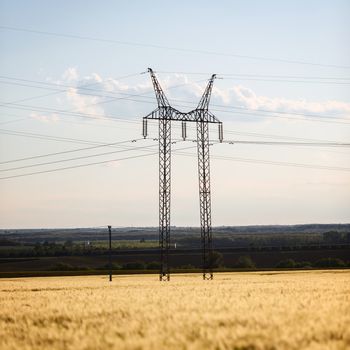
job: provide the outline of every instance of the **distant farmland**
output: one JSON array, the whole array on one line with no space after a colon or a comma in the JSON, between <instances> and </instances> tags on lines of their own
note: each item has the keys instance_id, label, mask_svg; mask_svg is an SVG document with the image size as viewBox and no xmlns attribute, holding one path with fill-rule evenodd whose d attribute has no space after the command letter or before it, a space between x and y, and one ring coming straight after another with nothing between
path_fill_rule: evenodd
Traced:
<instances>
[{"instance_id":1,"label":"distant farmland","mask_svg":"<svg viewBox=\"0 0 350 350\"><path fill-rule=\"evenodd\" d=\"M1 309L0 320L0 349L166 349L346 349L350 347L350 273L346 271L305 271L293 272L222 273L215 275L215 280L203 282L199 274L174 275L169 283L160 283L155 275L116 276L111 284L102 276L1 279L0 296Z\"/></svg>"},{"instance_id":2,"label":"distant farmland","mask_svg":"<svg viewBox=\"0 0 350 350\"><path fill-rule=\"evenodd\" d=\"M264 269L287 268L350 268L350 224L313 224L311 225L271 226L229 226L213 228L214 237L213 242L215 252L218 258L215 264L216 268L236 269L249 268ZM0 277L28 275L50 275L59 271L80 271L90 274L108 269L108 228L63 229L0 230ZM120 272L133 269L149 271L159 269L158 228L147 227L131 228L126 227L112 229L112 257L113 269ZM201 268L200 229L191 227L172 227L170 263L172 269L188 270ZM250 264L242 264L242 260L249 258Z\"/></svg>"}]
</instances>

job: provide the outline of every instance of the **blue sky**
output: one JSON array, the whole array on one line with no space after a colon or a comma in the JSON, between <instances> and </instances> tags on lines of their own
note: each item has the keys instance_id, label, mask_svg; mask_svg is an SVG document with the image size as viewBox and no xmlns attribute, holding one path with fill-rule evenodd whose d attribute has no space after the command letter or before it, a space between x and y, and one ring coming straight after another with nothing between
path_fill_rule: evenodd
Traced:
<instances>
[{"instance_id":1,"label":"blue sky","mask_svg":"<svg viewBox=\"0 0 350 350\"><path fill-rule=\"evenodd\" d=\"M193 2L135 1L131 2L107 1L1 1L0 3L0 89L1 93L0 162L85 147L81 142L109 143L140 138L141 118L156 107L148 74L139 74L150 67L155 69L168 97L180 109L190 109L196 105L211 73L218 73L212 97L212 108L218 118L224 122L225 140L312 140L350 142L350 108L349 1L209 1ZM350 172L350 153L348 148L236 145L212 146L213 225L284 224L319 222L349 222ZM158 163L156 155L67 170L0 180L1 202L0 227L77 227L108 224L119 225L158 225ZM172 225L197 225L199 220L197 173L195 151L190 149L187 156L173 154ZM142 154L143 150L124 150L120 153L7 171L6 169L112 151L110 147L0 165L1 177L120 158ZM156 142L151 139L124 145L130 147L157 149ZM63 114L62 110L88 114L89 118ZM304 164L315 167L274 165L270 162ZM125 94L146 94L131 100L125 99ZM85 84L95 84L91 92L79 88ZM107 95L124 99L103 103ZM151 138L158 134L155 124L150 126ZM179 138L180 133L174 124L173 139ZM189 144L175 144L174 148L185 147ZM223 160L222 155L236 159ZM218 137L214 128L212 138ZM52 137L67 138L54 141ZM28 133L44 135L32 137Z\"/></svg>"}]
</instances>

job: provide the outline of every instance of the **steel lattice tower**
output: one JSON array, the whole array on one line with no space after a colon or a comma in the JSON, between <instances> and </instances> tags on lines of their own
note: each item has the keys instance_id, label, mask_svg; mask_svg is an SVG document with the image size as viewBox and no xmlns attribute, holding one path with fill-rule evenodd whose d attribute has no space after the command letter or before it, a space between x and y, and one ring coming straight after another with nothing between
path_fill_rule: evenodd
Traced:
<instances>
[{"instance_id":1,"label":"steel lattice tower","mask_svg":"<svg viewBox=\"0 0 350 350\"><path fill-rule=\"evenodd\" d=\"M161 263L160 274L160 280L170 280L169 260L170 240L170 219L171 157L171 121L182 121L182 139L186 140L186 122L196 122L197 136L198 165L199 185L200 211L201 238L203 279L213 279L212 258L212 238L211 215L210 169L209 144L209 123L218 123L219 127L219 141L222 142L223 138L223 131L222 124L208 109L214 80L216 76L212 75L200 101L197 108L187 113L183 113L172 107L170 105L153 71L149 68L150 73L158 104L158 108L143 118L143 136L147 138L147 119L155 119L159 120L159 242Z\"/></svg>"}]
</instances>

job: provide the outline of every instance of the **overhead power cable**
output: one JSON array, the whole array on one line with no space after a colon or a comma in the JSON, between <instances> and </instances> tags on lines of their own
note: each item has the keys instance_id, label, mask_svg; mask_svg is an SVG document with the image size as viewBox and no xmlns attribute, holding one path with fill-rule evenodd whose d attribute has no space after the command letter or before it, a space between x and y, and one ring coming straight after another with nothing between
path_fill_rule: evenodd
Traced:
<instances>
[{"instance_id":1,"label":"overhead power cable","mask_svg":"<svg viewBox=\"0 0 350 350\"><path fill-rule=\"evenodd\" d=\"M277 140L288 140L285 142L277 141L273 142L269 141L243 140L224 140L223 143L236 143L279 144L299 145L330 146L335 146L348 147L349 143L345 141L326 140L318 139L312 139L293 137L281 135L264 134L260 133L232 131L225 130L225 133L248 136L250 137L269 138ZM5 129L0 129L0 134L7 134L17 136L31 137L36 138L55 141L69 142L92 145L91 149L99 147L103 147L113 145L113 144L97 141L82 139L64 137L31 132L27 132ZM60 152L52 153L52 155L80 150L89 149L90 147L86 148L83 148ZM120 143L136 141L140 139L130 139L132 140L122 141ZM15 161L30 159L31 158L23 158L18 160L12 160ZM190 142L195 140L186 139ZM42 157L40 155L33 157ZM13 161L7 161L4 163L11 162ZM291 142L291 140L295 140L295 142ZM97 147L93 145L98 145Z\"/></svg>"},{"instance_id":2,"label":"overhead power cable","mask_svg":"<svg viewBox=\"0 0 350 350\"><path fill-rule=\"evenodd\" d=\"M13 132L14 135L19 136L31 137L53 141L70 142L76 143L91 144L92 146L44 154L28 157L9 160L0 162L0 164L5 164L30 160L61 155L71 153L95 149L105 147L121 147L118 145L143 140L143 138L137 139L133 139L110 143L98 142L89 140L75 139L63 137L58 137L50 135L24 132ZM349 147L349 143L331 141L313 140L313 142L295 142L287 141L289 142L273 141L258 141L250 140L246 141L242 140L225 140L224 143L233 144L271 145L288 146L300 146L323 147ZM295 139L300 140L300 138L295 138L272 135L267 135L255 133L233 132L236 134L241 134L250 136L282 138L287 139ZM4 133L12 135L11 130L6 130L0 129L0 133ZM6 171L11 170L15 170L15 167L10 169L5 169ZM186 141L195 141L189 139Z\"/></svg>"},{"instance_id":3,"label":"overhead power cable","mask_svg":"<svg viewBox=\"0 0 350 350\"><path fill-rule=\"evenodd\" d=\"M64 151L56 152L45 154L38 155L29 157L13 159L13 160L4 161L0 162L0 164L5 164L17 162L24 161L41 158L54 156L71 153L89 150L106 147L109 147L127 143L141 141L139 140L143 140L143 138L138 138L140 139L133 139L122 141L110 143L102 144L94 146L87 147L68 150Z\"/></svg>"},{"instance_id":4,"label":"overhead power cable","mask_svg":"<svg viewBox=\"0 0 350 350\"><path fill-rule=\"evenodd\" d=\"M262 164L283 166L294 167L298 167L312 169L324 170L345 171L350 171L350 168L318 165L304 164L299 163L283 162L266 160L246 158L235 157L221 156L214 156L211 158L224 160L244 162ZM131 159L139 158L158 154L158 150L157 152L152 152L150 153L137 155L123 158L112 159L96 162L65 167L46 170L28 173L8 176L0 178L0 180L4 180L14 178L29 176L40 174L66 170L96 165L103 164ZM196 148L196 146L191 146L174 150L173 153L178 155L189 156L196 156L195 154L191 154L184 152L179 152L183 150Z\"/></svg>"},{"instance_id":5,"label":"overhead power cable","mask_svg":"<svg viewBox=\"0 0 350 350\"><path fill-rule=\"evenodd\" d=\"M25 118L20 118L8 121L2 122L0 122L0 125L3 125L12 123L25 120L28 120L28 117L23 117ZM8 114L5 116L10 116L12 115L8 115Z\"/></svg>"},{"instance_id":6,"label":"overhead power cable","mask_svg":"<svg viewBox=\"0 0 350 350\"><path fill-rule=\"evenodd\" d=\"M240 140L228 140L224 141L223 142L223 143L234 144L241 144L262 145L268 145L289 146L302 146L321 147L350 147L350 143L345 143L323 142L307 142L275 141L260 141Z\"/></svg>"},{"instance_id":7,"label":"overhead power cable","mask_svg":"<svg viewBox=\"0 0 350 350\"><path fill-rule=\"evenodd\" d=\"M211 158L221 160L234 161L251 163L260 164L272 165L283 166L303 168L312 169L323 170L346 171L346 172L350 171L350 168L344 167L329 166L319 165L288 162L276 161L257 159L238 157L223 156L215 155L211 155ZM186 156L196 157L198 155L184 152L178 154Z\"/></svg>"},{"instance_id":8,"label":"overhead power cable","mask_svg":"<svg viewBox=\"0 0 350 350\"><path fill-rule=\"evenodd\" d=\"M217 72L216 74L220 77L231 77L236 78L234 77L260 78L283 79L297 79L320 80L339 80L343 81L350 80L350 77L338 77L340 76L334 77L315 76L293 75L276 75L254 74L231 73L223 73ZM193 75L198 75L209 76L213 73L209 72L199 72L177 71L160 71L158 70L154 73L161 74L170 74Z\"/></svg>"},{"instance_id":9,"label":"overhead power cable","mask_svg":"<svg viewBox=\"0 0 350 350\"><path fill-rule=\"evenodd\" d=\"M324 142L330 142L339 143L344 141L326 140L324 139L306 138L297 137L281 135L250 132L236 130L234 131L229 129L225 129L225 134L242 135L252 137L265 138L281 140L297 140L301 141ZM0 129L0 134L1 133L5 133L9 135L21 136L32 137L31 133L27 134L24 132L19 132L22 134L20 135L16 133L20 133L15 130L9 130L1 131L5 129ZM140 124L136 117L131 120L129 119L126 120L121 118L118 120L106 118L109 121ZM48 135L44 135L40 134L41 138L48 136L48 140L54 136ZM97 125L97 126L110 127L114 127L107 125ZM190 123L187 127L194 129L194 125L193 127ZM174 125L173 128L180 128L180 126ZM87 125L82 123L75 122L82 125ZM61 122L67 122L69 121L61 120ZM93 141L87 141L89 144ZM65 141L63 138L61 141ZM80 141L75 143L81 143ZM53 141L58 141L57 139ZM152 122L151 120L148 122Z\"/></svg>"},{"instance_id":10,"label":"overhead power cable","mask_svg":"<svg viewBox=\"0 0 350 350\"><path fill-rule=\"evenodd\" d=\"M89 141L81 139L71 138L66 137L52 136L43 134L27 132L13 131L12 130L0 129L0 134L5 134L17 136L23 136L31 138L33 138L40 139L63 142L62 141L70 143L81 144L97 145L106 144L104 143L92 141Z\"/></svg>"},{"instance_id":11,"label":"overhead power cable","mask_svg":"<svg viewBox=\"0 0 350 350\"><path fill-rule=\"evenodd\" d=\"M47 89L56 91L61 92L66 92L72 88L78 90L83 90L100 92L99 94L83 92L79 91L78 95L98 97L102 97L110 99L105 101L100 101L93 103L87 105L87 107L92 106L109 103L114 101L121 100L130 100L138 102L143 102L139 100L133 100L128 97L139 97L150 100L152 100L146 103L153 103L155 97L151 96L145 96L152 93L153 95L153 90L150 90L143 93L137 94L132 94L124 92L124 90L116 91L108 91L96 89L87 88L87 86L99 84L97 83L93 84L89 84L82 86L66 85L58 85L51 83L40 83L43 84L53 86L53 88L17 83L10 83L12 84L23 86L36 88ZM183 83L169 86L167 89L168 90L188 85L188 81L187 83ZM13 105L17 104L16 100L11 102L4 102L0 104L0 106ZM206 79L196 80L195 83L206 81ZM125 96L127 97L123 97L115 96L116 94ZM65 89L59 89L60 86L67 88ZM181 101L183 102L192 103L191 101ZM102 92L108 93L108 95L104 94L100 94ZM76 110L75 109L64 110L67 111ZM4 82L0 81L0 83L8 83L10 82ZM37 97L29 98L27 99L32 99Z\"/></svg>"},{"instance_id":12,"label":"overhead power cable","mask_svg":"<svg viewBox=\"0 0 350 350\"><path fill-rule=\"evenodd\" d=\"M63 159L41 163L38 163L20 166L4 169L0 169L0 172L10 171L23 169L66 162L83 159L103 156L111 154L150 148L157 145L149 145L151 146L132 147L128 147L121 150L115 151L106 152L76 157ZM300 142L292 142L260 141L250 141L237 140L233 141L224 141L225 143L234 144L250 144L254 145L283 146L300 146L323 147L350 147L350 143L346 144L338 143L322 143ZM126 141L118 142L96 146L83 148L60 152L52 153L47 154L34 157L29 157L0 163L2 164L45 157L56 155L60 155L72 152L78 152L78 151L95 149L100 147L115 146L121 147L120 144L131 143L139 140L128 140ZM194 140L187 140L190 141L196 141Z\"/></svg>"},{"instance_id":13,"label":"overhead power cable","mask_svg":"<svg viewBox=\"0 0 350 350\"><path fill-rule=\"evenodd\" d=\"M323 80L319 81L315 80L296 80L276 79L258 78L238 77L234 77L230 78L226 77L222 79L229 80L236 80L234 81L241 80L246 81L267 82L284 83L313 84L334 85L349 85L350 83L350 82L346 81L327 81Z\"/></svg>"},{"instance_id":14,"label":"overhead power cable","mask_svg":"<svg viewBox=\"0 0 350 350\"><path fill-rule=\"evenodd\" d=\"M32 82L46 85L53 86L55 90L61 86L67 88L73 88L78 90L82 90L93 91L99 92L99 94L91 94L83 92L79 92L80 95L95 96L97 97L114 98L116 93L127 97L118 97L117 100L130 100L134 102L153 103L155 97L151 96L144 96L154 92L151 90L141 94L134 94L126 93L123 91L118 91L108 92L108 95L100 94L101 90L93 89L87 87L88 85L84 86L62 85L57 86L56 84L44 82L33 81L25 79L11 78L3 76L0 76L0 78L4 78L22 81ZM253 109L245 107L237 106L230 106L218 104L211 104L215 107L218 107L226 109L236 109L240 110L258 112L279 114L294 115L321 118L348 120L347 118L339 118L332 116L326 116L317 114L292 112L267 110L265 109ZM188 100L172 99L173 101L187 104L193 106L193 102ZM141 101L133 99L133 97L140 97L151 100L152 102ZM167 89L170 89L189 84L187 83L178 85L171 86ZM99 104L108 103L104 101L99 101L99 102L87 105L91 106ZM17 103L13 102L9 102L7 103L2 103L0 106L9 104L13 105ZM179 105L177 106L184 107L188 106ZM62 91L68 91L66 88ZM31 87L39 87L37 86L29 86ZM217 109L214 111L222 111ZM44 88L43 86L38 88ZM28 86L24 84L22 85ZM49 87L46 89L50 89Z\"/></svg>"},{"instance_id":15,"label":"overhead power cable","mask_svg":"<svg viewBox=\"0 0 350 350\"><path fill-rule=\"evenodd\" d=\"M0 169L0 172L4 172L17 170L40 166L48 165L71 161L103 156L117 153L121 153L129 151L142 150L157 146L157 144L152 145L136 147L128 147L121 150L100 153L96 154L92 154L70 158L51 161L46 162L14 167L5 169ZM350 143L346 144L336 143L323 143L281 142L274 142L272 141L268 142L248 141L239 140L235 141L225 141L226 143L233 144L244 144L263 145L267 145L271 146L276 145L281 146L300 146L323 147L350 147ZM24 158L24 160L32 159L42 157L46 157L54 155L60 155L65 153L81 151L82 150L88 150L95 149L101 147L111 146L115 146L122 147L118 145L132 142L136 142L138 140L129 140L126 141L84 148L67 151L59 152L33 157ZM1 162L0 164L8 163L12 161L8 161L6 162ZM11 162L18 161L19 160L14 160ZM190 141L197 141L195 140L187 140ZM178 140L174 142L181 141Z\"/></svg>"},{"instance_id":16,"label":"overhead power cable","mask_svg":"<svg viewBox=\"0 0 350 350\"><path fill-rule=\"evenodd\" d=\"M76 108L70 109L60 110L49 108L41 107L37 107L34 109L30 106L25 105L21 105L14 102L5 102L7 103L0 104L0 106L3 106L7 108L12 108L28 110L33 111L47 111L67 115L78 116L82 118L96 119L97 117L98 119L113 120L118 119L124 122L131 122L119 117L115 117L110 115L106 117L106 116L102 115L82 113L78 112L70 112L76 110ZM86 105L86 107L94 106L108 103L113 102L119 100L124 100L126 99L131 100L128 98L122 97L118 97L104 96L110 99L109 100L105 100L93 103ZM183 84L178 84L168 87L168 90L180 87L189 84L187 83L181 83ZM150 98L149 96L143 96L154 92L152 91L146 91L145 93L139 94L135 96L146 98ZM125 95L130 96L130 94L119 93ZM138 102L143 102L141 101L135 101ZM146 102L149 103L154 103L152 102ZM203 81L200 80L196 82ZM89 95L88 93L84 95Z\"/></svg>"},{"instance_id":17,"label":"overhead power cable","mask_svg":"<svg viewBox=\"0 0 350 350\"><path fill-rule=\"evenodd\" d=\"M316 122L342 124L350 124L350 119L333 116L328 116L293 112L277 111L272 111L261 109L251 109L243 107L217 105L213 104L213 106L221 107L221 109L212 108L211 110L215 112L240 114L243 116L263 118L278 118L296 120L300 120L306 122ZM76 116L84 118L96 119L96 118L112 120L113 119L123 119L112 115L102 115L91 113L69 112L69 110L62 110L38 106L34 106L11 103L7 103L6 108L10 108L34 111L41 111ZM153 101L147 101L124 97L119 98L114 98L108 101L100 101L102 102L86 105L88 106L92 106L117 100L125 100L150 104L153 104ZM189 107L179 104L173 104L177 107ZM191 106L193 106L192 102L182 101L188 104L191 103ZM294 114L296 117L289 116ZM307 119L302 117L311 117ZM264 113L263 115L257 113Z\"/></svg>"},{"instance_id":18,"label":"overhead power cable","mask_svg":"<svg viewBox=\"0 0 350 350\"><path fill-rule=\"evenodd\" d=\"M348 124L349 119L332 116L328 116L312 114L308 113L288 112L284 111L274 111L263 109L253 109L245 107L237 106L228 106L216 104L211 104L215 107L222 108L226 110L218 109L211 109L215 111L227 113L226 109L232 109L244 111L249 111L244 114L249 116L249 112L253 112L255 117L258 116L254 113L261 112L265 114L271 114L274 118L293 119L297 119L305 121L321 121L319 118L332 119L328 121L322 121L328 123L332 122L333 123ZM153 91L148 91L142 94L133 94L122 92L114 92L125 96L127 97L114 97L110 95L97 94L93 94L93 96L105 97L110 100L100 101L90 104L87 106L93 106L112 102L118 100L129 100L135 102L149 103L153 103L154 98L152 97L145 96ZM193 102L184 100L173 99L174 101L184 103L193 106ZM293 118L289 116L291 115L311 117L315 119ZM151 99L151 101L138 100L132 97L140 97L148 99ZM19 105L13 102L9 102L1 105L9 105L14 106ZM183 85L187 85L188 83L177 85L170 87L171 88L178 87ZM81 95L91 95L87 93L80 92ZM180 104L175 106L179 107L187 107ZM340 122L337 120L343 120L346 122ZM282 114L283 116L279 116L275 114ZM67 112L71 110L63 110ZM51 84L50 82L45 84ZM59 112L63 114L63 111ZM231 113L235 113L232 110ZM264 115L263 117L269 117ZM76 87L77 89L80 87ZM55 84L52 85L56 86Z\"/></svg>"},{"instance_id":19,"label":"overhead power cable","mask_svg":"<svg viewBox=\"0 0 350 350\"><path fill-rule=\"evenodd\" d=\"M237 113L239 112L229 111L229 112L225 109L232 109L244 111L244 115L252 115L255 117L270 117L286 119L296 119L304 121L323 122L329 123L348 124L349 119L331 116L317 115L308 113L303 113L280 111L274 111L262 109L250 109L245 107L229 106L214 104L212 106L216 107L224 108L225 110L219 109L211 109L214 111L226 113ZM118 100L127 100L135 102L149 103L153 103L153 97L143 96L153 91L149 91L142 94L132 94L117 92L117 93L130 97L117 97L115 98L109 95L100 95L93 94L93 96L97 96L109 98L109 100L105 101L101 101L87 105L89 106L93 106L112 102ZM11 106L11 108L21 109L20 107L23 106L22 109L30 108L29 110L33 110L33 107L29 106L16 104L16 103L9 102L1 105ZM149 99L151 98L152 102L134 99L131 97L140 97L144 98ZM290 117L289 115L312 117L314 119L310 119L298 118ZM50 109L57 113L66 113L70 110L60 110ZM180 102L192 105L194 104L191 101L179 100L173 100ZM256 115L256 112L261 112L269 115L264 115L262 116ZM184 84L176 85L170 88L178 87L183 85L187 85L188 83ZM36 109L45 109L45 107L36 107ZM320 118L330 119L332 120L320 120ZM182 105L174 105L180 107L185 107ZM90 94L80 93L82 95L88 95ZM109 118L104 116L98 116L104 118ZM281 114L284 116L277 115L275 114Z\"/></svg>"},{"instance_id":20,"label":"overhead power cable","mask_svg":"<svg viewBox=\"0 0 350 350\"><path fill-rule=\"evenodd\" d=\"M350 69L350 66L345 65L331 64L286 59L281 58L265 57L232 53L217 52L198 49L184 48L166 46L147 43L141 43L118 40L105 38L101 38L82 35L44 31L10 26L1 25L0 29L4 30L29 33L55 37L62 37L90 41L102 42L127 46L144 47L166 50L181 52L186 52L206 55L230 57L253 60L272 62L277 62L289 64L306 65L324 67L343 69Z\"/></svg>"},{"instance_id":21,"label":"overhead power cable","mask_svg":"<svg viewBox=\"0 0 350 350\"><path fill-rule=\"evenodd\" d=\"M104 164L112 162L120 161L125 160L137 158L154 155L158 155L158 149L157 152L153 152L146 154L142 154L123 158L111 159L103 161L96 162L84 164L76 165L65 167L46 170L36 172L21 174L2 177L0 179L1 180L26 176L29 176L38 174L49 173L59 171L90 166L95 165ZM196 148L196 146L191 146L187 147L181 148L178 150L184 150Z\"/></svg>"},{"instance_id":22,"label":"overhead power cable","mask_svg":"<svg viewBox=\"0 0 350 350\"><path fill-rule=\"evenodd\" d=\"M11 101L11 103L17 103L24 102L36 99L50 96L59 94L62 92L68 91L66 90L50 89L48 90L53 90L55 91L47 94L46 94L35 96L30 97L14 101ZM107 81L111 79L116 80L120 80L136 76L141 74L143 73L133 73L135 74L130 74L114 78L107 79ZM99 84L101 82L93 82L95 83L90 83L82 85L80 88L82 89L86 89L89 87L94 86ZM30 80L23 79L17 78L10 78L5 76L1 76L1 78L11 79L21 81L26 81L30 82ZM53 85L57 87L57 85L55 84L50 83L46 82L42 82L39 84L48 85ZM18 82L16 85L20 85ZM36 81L31 81L34 82Z\"/></svg>"},{"instance_id":23,"label":"overhead power cable","mask_svg":"<svg viewBox=\"0 0 350 350\"><path fill-rule=\"evenodd\" d=\"M95 157L99 157L112 154L132 151L151 148L152 147L157 146L157 144L152 145L136 147L129 147L125 149L94 154L90 154L88 155L70 158L53 161L46 162L27 165L10 168L5 169L1 169L0 172L4 172L17 170L29 168L54 164L73 161L78 160L91 158Z\"/></svg>"},{"instance_id":24,"label":"overhead power cable","mask_svg":"<svg viewBox=\"0 0 350 350\"><path fill-rule=\"evenodd\" d=\"M66 170L84 167L95 165L103 164L120 161L125 160L138 158L158 154L158 152L154 152L154 153L131 156L123 158L111 159L103 161L96 162L71 166L46 170L35 172L16 175L9 176L5 177L1 177L0 180L2 180L21 177L34 175L53 172Z\"/></svg>"}]
</instances>

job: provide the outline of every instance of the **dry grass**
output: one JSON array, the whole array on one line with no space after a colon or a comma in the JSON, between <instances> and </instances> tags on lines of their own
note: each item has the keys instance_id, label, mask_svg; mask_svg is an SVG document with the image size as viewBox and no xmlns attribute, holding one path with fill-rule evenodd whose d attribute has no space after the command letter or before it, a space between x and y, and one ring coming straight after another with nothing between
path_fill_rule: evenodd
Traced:
<instances>
[{"instance_id":1,"label":"dry grass","mask_svg":"<svg viewBox=\"0 0 350 350\"><path fill-rule=\"evenodd\" d=\"M105 277L100 276L11 279L0 280L0 349L7 349L158 349L345 349L350 349L350 273L345 271L319 271L314 272L256 273L228 273L216 274L214 281L202 281L200 275L177 275L168 283L159 283L156 275L132 276L119 276L110 284Z\"/></svg>"}]
</instances>

